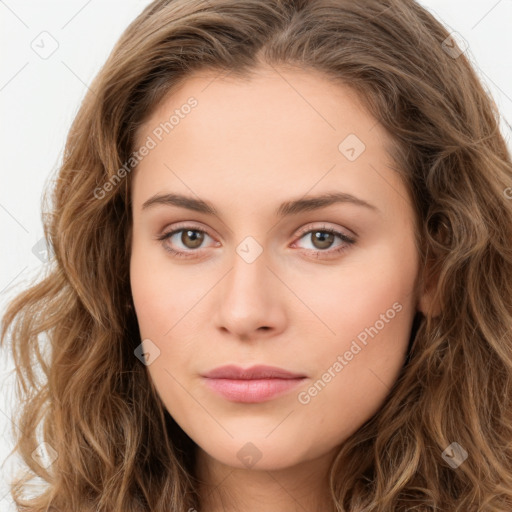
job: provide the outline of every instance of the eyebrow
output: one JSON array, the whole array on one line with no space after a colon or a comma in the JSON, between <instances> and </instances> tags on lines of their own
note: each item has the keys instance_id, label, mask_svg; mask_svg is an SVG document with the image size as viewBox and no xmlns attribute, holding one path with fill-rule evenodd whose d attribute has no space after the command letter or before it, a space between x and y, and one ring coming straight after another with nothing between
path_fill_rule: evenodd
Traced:
<instances>
[{"instance_id":1,"label":"eyebrow","mask_svg":"<svg viewBox=\"0 0 512 512\"><path fill-rule=\"evenodd\" d=\"M317 195L293 200L282 203L275 211L276 216L281 217L298 214L303 212L315 210L327 207L333 204L342 203L349 203L364 207L379 213L379 209L375 206L365 201L350 194L341 192L330 192ZM142 210L158 205L171 205L210 215L218 216L218 212L210 202L179 194L168 193L154 195L143 203Z\"/></svg>"}]
</instances>

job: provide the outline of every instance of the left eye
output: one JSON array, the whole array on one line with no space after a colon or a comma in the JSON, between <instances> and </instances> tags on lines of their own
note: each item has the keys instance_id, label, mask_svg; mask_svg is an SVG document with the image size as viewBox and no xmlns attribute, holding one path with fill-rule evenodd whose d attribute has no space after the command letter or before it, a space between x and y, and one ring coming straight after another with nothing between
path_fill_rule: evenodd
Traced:
<instances>
[{"instance_id":1,"label":"left eye","mask_svg":"<svg viewBox=\"0 0 512 512\"><path fill-rule=\"evenodd\" d=\"M344 248L348 245L354 243L354 240L336 230L328 228L323 228L321 229L313 229L306 232L299 238L301 239L309 235L313 245L312 250L316 252L330 252L333 242L336 237L342 240L343 244L340 245ZM338 248L332 250L334 251L338 249Z\"/></svg>"}]
</instances>

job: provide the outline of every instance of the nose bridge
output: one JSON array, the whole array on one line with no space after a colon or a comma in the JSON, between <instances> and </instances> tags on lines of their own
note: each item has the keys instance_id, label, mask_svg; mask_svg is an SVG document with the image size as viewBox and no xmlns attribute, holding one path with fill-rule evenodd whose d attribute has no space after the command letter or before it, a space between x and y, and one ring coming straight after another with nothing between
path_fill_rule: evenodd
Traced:
<instances>
[{"instance_id":1,"label":"nose bridge","mask_svg":"<svg viewBox=\"0 0 512 512\"><path fill-rule=\"evenodd\" d=\"M222 327L235 334L246 337L250 333L263 326L268 327L275 327L282 315L278 314L279 309L277 289L268 281L275 278L267 266L270 262L265 248L253 237L245 237L236 247L232 259L231 269L223 281L216 314L217 326Z\"/></svg>"},{"instance_id":2,"label":"nose bridge","mask_svg":"<svg viewBox=\"0 0 512 512\"><path fill-rule=\"evenodd\" d=\"M252 297L255 301L258 295L265 292L265 288L268 282L268 274L270 273L267 267L268 263L268 256L267 252L262 245L252 236L246 236L235 248L235 253L232 259L232 269L227 278L228 293L234 294L239 304L247 302L250 303Z\"/></svg>"}]
</instances>

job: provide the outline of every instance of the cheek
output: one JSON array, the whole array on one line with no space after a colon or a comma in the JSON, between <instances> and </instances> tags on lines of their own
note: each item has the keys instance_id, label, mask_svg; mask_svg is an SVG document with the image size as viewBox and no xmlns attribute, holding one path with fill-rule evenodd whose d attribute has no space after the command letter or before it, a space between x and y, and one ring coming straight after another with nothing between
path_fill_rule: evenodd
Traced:
<instances>
[{"instance_id":1,"label":"cheek","mask_svg":"<svg viewBox=\"0 0 512 512\"><path fill-rule=\"evenodd\" d=\"M414 311L410 306L401 308L395 304L395 308L387 309L378 309L374 312L383 312L388 323L382 320L364 322L356 329L358 333L352 337L340 336L337 342L324 346L312 358L318 371L309 387L304 388L297 398L301 408L301 415L305 418L315 418L315 422L322 425L322 437L320 441L325 448L332 446L349 437L377 412L385 401L404 364ZM365 315L369 318L376 315Z\"/></svg>"},{"instance_id":2,"label":"cheek","mask_svg":"<svg viewBox=\"0 0 512 512\"><path fill-rule=\"evenodd\" d=\"M414 307L416 278L418 269L418 259L412 239L406 244L384 239L379 243L372 244L371 248L357 250L350 254L336 266L328 267L320 267L308 274L303 273L294 268L282 272L285 281L293 284L294 293L307 305L310 312L306 312L306 316L313 319L317 329L316 336L311 332L311 338L320 336L329 346L335 343L343 343L361 334L364 342L365 331L376 324L379 331L379 339L395 336L408 327L407 315L413 314L409 310ZM398 315L397 309L403 309Z\"/></svg>"},{"instance_id":3,"label":"cheek","mask_svg":"<svg viewBox=\"0 0 512 512\"><path fill-rule=\"evenodd\" d=\"M399 370L403 364L407 349L415 311L411 304L397 300L390 305L386 300L372 308L370 304L365 311L337 326L339 334L333 342L325 339L309 351L312 368L315 368L315 377L320 380L318 391L328 388L334 392L340 391L349 392L351 396L360 396L366 400L373 388L379 388L383 391L391 387Z\"/></svg>"},{"instance_id":4,"label":"cheek","mask_svg":"<svg viewBox=\"0 0 512 512\"><path fill-rule=\"evenodd\" d=\"M153 254L158 251L134 243L130 264L130 283L141 340L151 339L150 347L157 346L158 357L148 366L148 370L161 394L169 394L175 383L171 375L181 379L183 373L197 366L196 360L199 349L203 355L206 347L198 347L196 341L201 324L198 320L205 303L205 293L214 286L215 280L213 276L208 277L205 272L184 272L182 267L170 263L165 251L161 250L162 254Z\"/></svg>"},{"instance_id":5,"label":"cheek","mask_svg":"<svg viewBox=\"0 0 512 512\"><path fill-rule=\"evenodd\" d=\"M195 276L188 272L186 279L180 267L171 263L168 256L163 248L157 248L135 242L132 248L130 264L130 284L137 317L142 337L148 337L163 338L179 319L185 316L188 309L200 299L205 278L199 275Z\"/></svg>"},{"instance_id":6,"label":"cheek","mask_svg":"<svg viewBox=\"0 0 512 512\"><path fill-rule=\"evenodd\" d=\"M318 309L336 335L326 335L310 351L311 367L317 370L314 381L298 398L306 414L311 414L322 422L328 432L325 443L334 442L340 435L340 426L346 435L353 432L375 413L384 402L399 374L405 359L414 316L416 312L414 288L417 266L413 247L408 247L408 258L402 257L392 245L378 247L378 257L373 251L339 273L338 277L324 283L326 293L321 303L317 302Z\"/></svg>"}]
</instances>

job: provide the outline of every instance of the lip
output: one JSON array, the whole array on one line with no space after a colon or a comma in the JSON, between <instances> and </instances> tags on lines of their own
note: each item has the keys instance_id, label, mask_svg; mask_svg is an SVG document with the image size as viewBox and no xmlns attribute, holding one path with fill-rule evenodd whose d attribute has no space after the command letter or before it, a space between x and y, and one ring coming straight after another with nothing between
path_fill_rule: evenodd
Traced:
<instances>
[{"instance_id":1,"label":"lip","mask_svg":"<svg viewBox=\"0 0 512 512\"><path fill-rule=\"evenodd\" d=\"M282 395L290 391L301 384L306 379L305 375L291 372L281 368L261 365L254 366L246 369L233 365L227 365L215 369L203 375L206 385L213 391L234 402L251 403L263 402Z\"/></svg>"},{"instance_id":2,"label":"lip","mask_svg":"<svg viewBox=\"0 0 512 512\"><path fill-rule=\"evenodd\" d=\"M260 379L294 379L306 377L306 375L302 374L294 373L278 367L263 365L256 365L245 369L235 365L227 365L218 367L202 375L207 378L218 379L232 379L237 380Z\"/></svg>"}]
</instances>

